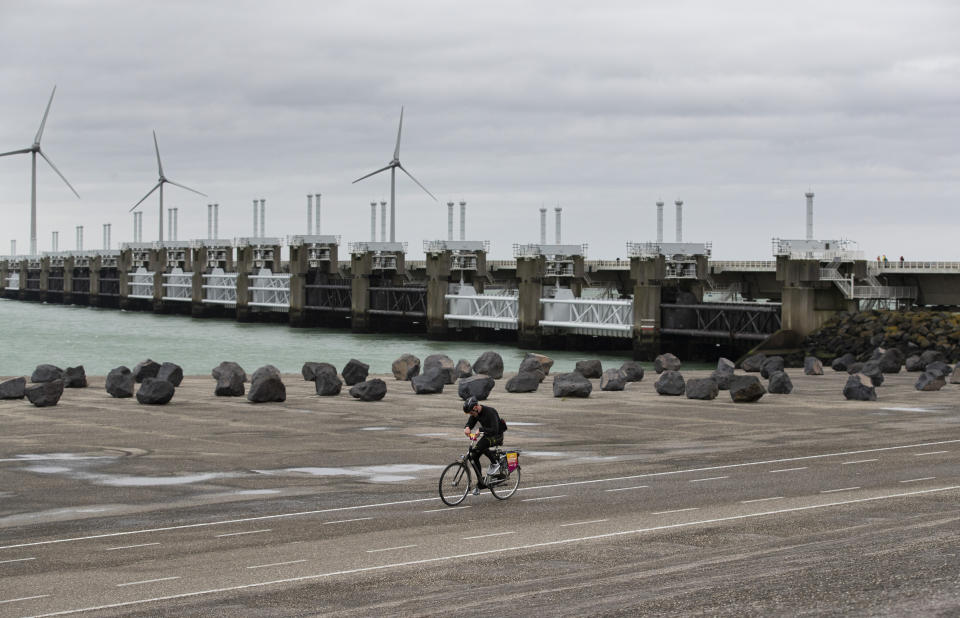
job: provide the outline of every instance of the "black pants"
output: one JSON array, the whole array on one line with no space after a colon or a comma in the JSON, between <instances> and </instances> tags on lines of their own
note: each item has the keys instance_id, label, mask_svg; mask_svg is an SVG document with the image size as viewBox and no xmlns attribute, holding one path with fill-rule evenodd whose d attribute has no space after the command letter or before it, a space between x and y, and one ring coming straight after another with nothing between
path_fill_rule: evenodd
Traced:
<instances>
[{"instance_id":1,"label":"black pants","mask_svg":"<svg viewBox=\"0 0 960 618\"><path fill-rule=\"evenodd\" d=\"M490 449L491 446L503 445L503 433L496 436L489 436L485 435L480 438L472 450L471 457L474 468L478 476L478 480L482 480L483 476L480 465L480 459L481 455L485 455L489 459L491 463L496 463L494 456Z\"/></svg>"}]
</instances>

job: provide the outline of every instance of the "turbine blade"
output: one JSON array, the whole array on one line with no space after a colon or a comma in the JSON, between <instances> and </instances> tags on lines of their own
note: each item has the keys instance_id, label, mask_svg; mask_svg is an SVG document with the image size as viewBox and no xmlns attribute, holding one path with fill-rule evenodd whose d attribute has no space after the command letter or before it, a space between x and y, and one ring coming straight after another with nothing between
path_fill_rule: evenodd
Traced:
<instances>
[{"instance_id":1,"label":"turbine blade","mask_svg":"<svg viewBox=\"0 0 960 618\"><path fill-rule=\"evenodd\" d=\"M398 165L399 168L405 173L422 189L436 201L438 201L436 197L431 193L415 178L401 165Z\"/></svg>"},{"instance_id":2,"label":"turbine blade","mask_svg":"<svg viewBox=\"0 0 960 618\"><path fill-rule=\"evenodd\" d=\"M35 144L39 144L41 140L42 134L44 130L47 118L54 96L56 89L55 85L50 97L49 101L42 119L42 121L35 139Z\"/></svg>"},{"instance_id":3,"label":"turbine blade","mask_svg":"<svg viewBox=\"0 0 960 618\"><path fill-rule=\"evenodd\" d=\"M146 195L131 208L128 212L132 212L134 210L145 200L155 191L161 186L162 182L158 182Z\"/></svg>"},{"instance_id":4,"label":"turbine blade","mask_svg":"<svg viewBox=\"0 0 960 618\"><path fill-rule=\"evenodd\" d=\"M207 195L203 193L191 188L173 181L166 178L167 183L171 184L195 193L205 197L207 197Z\"/></svg>"},{"instance_id":5,"label":"turbine blade","mask_svg":"<svg viewBox=\"0 0 960 618\"><path fill-rule=\"evenodd\" d=\"M403 117L403 113L404 109L402 105L396 144L394 155L394 160L398 160L399 158L400 147L402 127Z\"/></svg>"},{"instance_id":6,"label":"turbine blade","mask_svg":"<svg viewBox=\"0 0 960 618\"><path fill-rule=\"evenodd\" d=\"M28 149L23 149L4 153L0 153L0 157L17 154L26 153L32 152L32 149L26 148Z\"/></svg>"},{"instance_id":7,"label":"turbine blade","mask_svg":"<svg viewBox=\"0 0 960 618\"><path fill-rule=\"evenodd\" d=\"M362 180L372 176L389 169L393 166L392 162L391 164L361 177L351 183L354 184Z\"/></svg>"},{"instance_id":8,"label":"turbine blade","mask_svg":"<svg viewBox=\"0 0 960 618\"><path fill-rule=\"evenodd\" d=\"M43 150L38 150L38 154L43 158L68 186L71 190L79 199L80 197L76 190L72 186L65 177L56 167L52 161L41 151Z\"/></svg>"},{"instance_id":9,"label":"turbine blade","mask_svg":"<svg viewBox=\"0 0 960 618\"><path fill-rule=\"evenodd\" d=\"M155 145L155 149L157 158L159 175L162 179L163 173L162 167L156 135L155 129L153 134Z\"/></svg>"}]
</instances>

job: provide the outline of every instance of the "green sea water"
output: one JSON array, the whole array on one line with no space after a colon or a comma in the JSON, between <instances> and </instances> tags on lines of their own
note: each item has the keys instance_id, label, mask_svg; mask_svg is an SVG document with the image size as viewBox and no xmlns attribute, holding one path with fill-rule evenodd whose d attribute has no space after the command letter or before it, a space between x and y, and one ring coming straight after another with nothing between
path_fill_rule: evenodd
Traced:
<instances>
[{"instance_id":1,"label":"green sea water","mask_svg":"<svg viewBox=\"0 0 960 618\"><path fill-rule=\"evenodd\" d=\"M105 375L120 364L130 367L147 358L160 362L174 362L182 367L186 375L208 375L213 367L226 360L237 362L249 372L270 363L285 373L299 373L305 361L329 362L340 368L352 357L369 364L371 373L390 373L392 362L403 353L411 353L422 359L431 354L444 353L456 361L463 358L472 363L483 351L492 350L502 355L506 372L515 371L528 351L542 352L555 359L554 372L571 371L578 359L600 359L606 369L616 367L629 358L629 352L601 354L586 352L519 349L508 344L432 340L412 334L355 334L343 329L295 328L280 324L242 323L221 319L198 319L189 317L29 302L0 299L0 376L29 376L37 364L48 363L62 367L83 365L88 375Z\"/></svg>"}]
</instances>

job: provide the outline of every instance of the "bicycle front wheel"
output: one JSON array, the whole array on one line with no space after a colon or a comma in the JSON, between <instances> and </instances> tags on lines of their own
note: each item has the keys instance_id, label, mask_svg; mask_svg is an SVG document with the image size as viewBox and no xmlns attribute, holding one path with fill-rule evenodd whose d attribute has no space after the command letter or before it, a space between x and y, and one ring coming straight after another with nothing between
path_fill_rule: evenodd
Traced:
<instances>
[{"instance_id":1,"label":"bicycle front wheel","mask_svg":"<svg viewBox=\"0 0 960 618\"><path fill-rule=\"evenodd\" d=\"M514 470L509 475L504 481L490 485L490 492L498 499L505 500L513 495L517 490L520 483L520 469L519 467Z\"/></svg>"},{"instance_id":2,"label":"bicycle front wheel","mask_svg":"<svg viewBox=\"0 0 960 618\"><path fill-rule=\"evenodd\" d=\"M455 506L462 502L466 497L469 491L471 483L471 475L469 471L468 466L461 462L455 462L448 465L441 474L439 482L439 494L442 501L449 506Z\"/></svg>"}]
</instances>

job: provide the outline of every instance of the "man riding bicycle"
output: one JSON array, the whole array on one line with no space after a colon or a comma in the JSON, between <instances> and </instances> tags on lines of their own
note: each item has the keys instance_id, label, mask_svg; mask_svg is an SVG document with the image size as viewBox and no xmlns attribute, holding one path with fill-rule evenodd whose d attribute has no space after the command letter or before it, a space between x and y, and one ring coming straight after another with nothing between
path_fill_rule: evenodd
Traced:
<instances>
[{"instance_id":1,"label":"man riding bicycle","mask_svg":"<svg viewBox=\"0 0 960 618\"><path fill-rule=\"evenodd\" d=\"M490 450L490 446L498 446L503 444L503 433L507 425L501 420L496 409L488 406L481 405L475 396L471 396L463 405L463 411L470 416L464 428L464 434L470 437L475 426L479 423L482 436L472 450L470 457L473 467L477 474L478 482L477 493L486 486L483 482L484 476L481 471L480 460L481 455L485 455L491 463L488 473L492 476L500 471L499 464Z\"/></svg>"}]
</instances>

